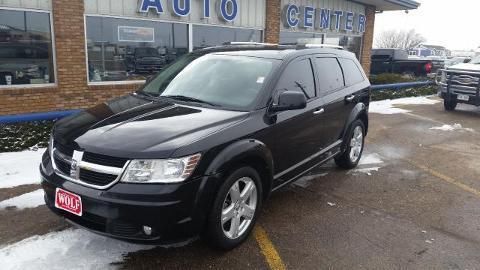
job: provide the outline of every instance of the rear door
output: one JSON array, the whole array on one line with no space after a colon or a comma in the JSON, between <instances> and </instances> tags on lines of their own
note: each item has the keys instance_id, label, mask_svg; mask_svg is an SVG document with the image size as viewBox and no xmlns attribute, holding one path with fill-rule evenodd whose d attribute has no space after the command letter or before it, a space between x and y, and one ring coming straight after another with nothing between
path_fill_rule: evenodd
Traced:
<instances>
[{"instance_id":1,"label":"rear door","mask_svg":"<svg viewBox=\"0 0 480 270\"><path fill-rule=\"evenodd\" d=\"M331 145L340 139L345 124L353 106L352 107L352 102L348 101L351 97L351 88L345 85L344 72L337 57L331 56L316 56L314 60L318 81L318 85L317 90L324 103L324 119L326 119L323 123L322 141L326 144L325 146Z\"/></svg>"}]
</instances>

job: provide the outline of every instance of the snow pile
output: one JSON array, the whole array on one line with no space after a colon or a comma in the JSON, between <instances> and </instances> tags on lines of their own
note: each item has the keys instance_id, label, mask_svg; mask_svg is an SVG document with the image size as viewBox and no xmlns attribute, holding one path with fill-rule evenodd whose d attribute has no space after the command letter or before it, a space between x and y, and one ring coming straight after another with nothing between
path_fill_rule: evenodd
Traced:
<instances>
[{"instance_id":1,"label":"snow pile","mask_svg":"<svg viewBox=\"0 0 480 270\"><path fill-rule=\"evenodd\" d=\"M39 165L41 161L41 157L46 149L42 148L35 151L10 152L0 153L0 188L7 188L29 184L40 184L39 171Z\"/></svg>"},{"instance_id":2,"label":"snow pile","mask_svg":"<svg viewBox=\"0 0 480 270\"><path fill-rule=\"evenodd\" d=\"M424 96L421 97L413 97L403 98L391 100L386 100L371 102L369 108L369 113L388 114L392 114L407 113L411 111L395 107L397 105L431 105L441 102Z\"/></svg>"},{"instance_id":3,"label":"snow pile","mask_svg":"<svg viewBox=\"0 0 480 270\"><path fill-rule=\"evenodd\" d=\"M434 130L451 131L465 131L474 132L474 130L470 128L463 128L461 124L456 123L453 125L448 125L446 124L442 126L439 126L430 128L430 130Z\"/></svg>"},{"instance_id":4,"label":"snow pile","mask_svg":"<svg viewBox=\"0 0 480 270\"><path fill-rule=\"evenodd\" d=\"M20 210L22 209L29 208L34 208L41 205L45 204L44 199L44 193L42 189L40 189L35 191L28 193L0 202L0 210L5 208L14 207Z\"/></svg>"},{"instance_id":5,"label":"snow pile","mask_svg":"<svg viewBox=\"0 0 480 270\"><path fill-rule=\"evenodd\" d=\"M149 249L153 248L153 246L140 245L127 243L101 236L96 235L84 230L69 229L64 231L51 233L41 236L34 236L19 242L0 249L0 255L1 269L5 270L22 269L47 269L51 270L60 269L112 269L116 267L111 264L123 261L125 255L130 252Z\"/></svg>"}]
</instances>

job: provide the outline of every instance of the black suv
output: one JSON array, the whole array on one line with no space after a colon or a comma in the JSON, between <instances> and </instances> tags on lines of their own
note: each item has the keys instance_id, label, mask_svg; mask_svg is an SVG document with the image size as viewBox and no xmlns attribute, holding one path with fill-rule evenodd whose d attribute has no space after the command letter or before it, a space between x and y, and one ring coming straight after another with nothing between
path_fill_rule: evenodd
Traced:
<instances>
[{"instance_id":1,"label":"black suv","mask_svg":"<svg viewBox=\"0 0 480 270\"><path fill-rule=\"evenodd\" d=\"M204 234L213 245L225 249L233 248L245 240L251 231L263 202L270 193L298 179L317 166L333 158L340 167L349 169L356 166L360 159L368 126L368 109L370 94L370 84L354 54L339 49L296 47L276 45L230 45L201 50L185 55L167 67L135 93L109 101L57 122L53 130L48 150L44 155L41 165L42 184L48 208L74 224L104 235L133 242L168 243L183 241Z\"/></svg>"}]
</instances>

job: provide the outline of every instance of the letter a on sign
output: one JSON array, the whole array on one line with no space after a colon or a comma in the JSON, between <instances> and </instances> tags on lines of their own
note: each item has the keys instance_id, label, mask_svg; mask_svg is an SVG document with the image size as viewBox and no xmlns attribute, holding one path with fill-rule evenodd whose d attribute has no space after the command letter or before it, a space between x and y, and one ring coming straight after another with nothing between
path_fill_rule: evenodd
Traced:
<instances>
[{"instance_id":1,"label":"letter a on sign","mask_svg":"<svg viewBox=\"0 0 480 270\"><path fill-rule=\"evenodd\" d=\"M163 13L163 8L160 0L142 0L141 3L139 10L139 12L146 13L152 8L155 9L157 14Z\"/></svg>"}]
</instances>

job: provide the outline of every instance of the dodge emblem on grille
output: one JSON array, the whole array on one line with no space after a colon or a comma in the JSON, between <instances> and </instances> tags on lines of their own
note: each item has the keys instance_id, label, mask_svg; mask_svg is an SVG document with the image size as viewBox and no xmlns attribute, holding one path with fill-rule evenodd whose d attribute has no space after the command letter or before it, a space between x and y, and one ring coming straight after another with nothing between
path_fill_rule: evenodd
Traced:
<instances>
[{"instance_id":1,"label":"dodge emblem on grille","mask_svg":"<svg viewBox=\"0 0 480 270\"><path fill-rule=\"evenodd\" d=\"M80 169L79 164L81 161L83 157L83 152L81 151L77 151L75 150L72 157L70 169L70 177L74 179L79 179L80 173Z\"/></svg>"}]
</instances>

